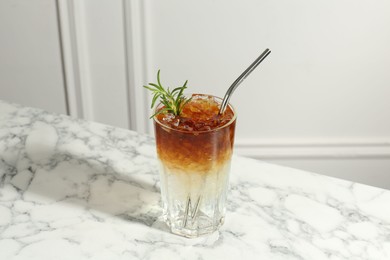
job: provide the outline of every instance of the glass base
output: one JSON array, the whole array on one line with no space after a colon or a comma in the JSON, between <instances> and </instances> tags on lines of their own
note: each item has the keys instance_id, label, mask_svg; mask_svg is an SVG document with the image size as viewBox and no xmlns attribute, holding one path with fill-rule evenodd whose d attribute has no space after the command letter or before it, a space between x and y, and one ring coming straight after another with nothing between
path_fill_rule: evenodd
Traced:
<instances>
[{"instance_id":1,"label":"glass base","mask_svg":"<svg viewBox=\"0 0 390 260\"><path fill-rule=\"evenodd\" d=\"M184 217L179 217L171 221L167 220L167 224L168 224L170 228L172 233L177 235L182 236L189 238L195 238L200 236L207 235L213 233L219 229L223 225L224 221L223 217L218 221L211 219L205 215L200 211L196 219L196 223L194 223L190 220L187 219L186 221Z\"/></svg>"}]
</instances>

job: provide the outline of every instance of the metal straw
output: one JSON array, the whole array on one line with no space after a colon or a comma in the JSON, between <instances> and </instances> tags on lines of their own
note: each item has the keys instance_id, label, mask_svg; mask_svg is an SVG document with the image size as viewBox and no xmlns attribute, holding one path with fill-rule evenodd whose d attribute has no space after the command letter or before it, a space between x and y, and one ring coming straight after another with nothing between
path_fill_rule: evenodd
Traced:
<instances>
[{"instance_id":1,"label":"metal straw","mask_svg":"<svg viewBox=\"0 0 390 260\"><path fill-rule=\"evenodd\" d=\"M237 78L229 88L226 93L222 102L219 112L219 114L223 114L224 113L229 101L231 96L234 91L250 73L271 53L271 51L267 48L248 68Z\"/></svg>"},{"instance_id":2,"label":"metal straw","mask_svg":"<svg viewBox=\"0 0 390 260\"><path fill-rule=\"evenodd\" d=\"M191 217L191 221L194 222L199 210L201 198L202 196L200 195L197 200L195 207L195 209L192 208L191 197L190 199L190 194L188 194L187 199L185 211L184 215L185 217L183 223L183 228L187 226L188 218L189 217Z\"/></svg>"},{"instance_id":3,"label":"metal straw","mask_svg":"<svg viewBox=\"0 0 390 260\"><path fill-rule=\"evenodd\" d=\"M226 108L231 96L234 91L251 72L272 52L267 48L241 75L237 78L229 88L226 93L220 107L219 114L223 114ZM185 210L184 215L184 219L182 225L184 227L186 227L188 222L188 217L190 217L193 222L197 215L199 210L200 204L202 198L200 194L199 198L198 196L194 209L191 200L190 194L188 194L187 197Z\"/></svg>"}]
</instances>

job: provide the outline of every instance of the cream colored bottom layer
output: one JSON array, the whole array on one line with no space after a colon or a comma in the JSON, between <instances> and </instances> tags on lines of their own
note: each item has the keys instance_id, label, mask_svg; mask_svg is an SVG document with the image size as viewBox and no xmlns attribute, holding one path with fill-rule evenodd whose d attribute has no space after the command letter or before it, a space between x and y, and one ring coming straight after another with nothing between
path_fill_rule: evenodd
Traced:
<instances>
[{"instance_id":1,"label":"cream colored bottom layer","mask_svg":"<svg viewBox=\"0 0 390 260\"><path fill-rule=\"evenodd\" d=\"M194 171L190 172L186 172L175 169L171 169L165 165L160 159L159 161L161 185L163 200L167 200L171 201L172 199L182 201L186 201L189 195L193 200L201 195L203 200L214 199L218 196L224 195L227 189L230 169L230 160L213 168L207 172L198 172Z\"/></svg>"}]
</instances>

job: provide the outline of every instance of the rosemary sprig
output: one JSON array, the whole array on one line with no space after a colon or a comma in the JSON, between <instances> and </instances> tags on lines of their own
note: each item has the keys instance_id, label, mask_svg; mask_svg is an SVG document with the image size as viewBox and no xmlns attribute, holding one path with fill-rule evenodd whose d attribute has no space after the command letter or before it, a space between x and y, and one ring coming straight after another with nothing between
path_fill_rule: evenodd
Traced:
<instances>
[{"instance_id":1,"label":"rosemary sprig","mask_svg":"<svg viewBox=\"0 0 390 260\"><path fill-rule=\"evenodd\" d=\"M159 98L160 102L165 106L159 110L150 117L151 118L159 114L168 112L173 114L176 116L180 115L184 106L192 99L190 98L184 98L183 91L187 88L187 84L188 80L184 83L182 87L174 88L171 92L169 88L165 89L162 85L160 79L160 70L158 70L157 77L157 84L153 83L149 83L148 86L142 86L152 92L153 96L151 106L152 109Z\"/></svg>"}]
</instances>

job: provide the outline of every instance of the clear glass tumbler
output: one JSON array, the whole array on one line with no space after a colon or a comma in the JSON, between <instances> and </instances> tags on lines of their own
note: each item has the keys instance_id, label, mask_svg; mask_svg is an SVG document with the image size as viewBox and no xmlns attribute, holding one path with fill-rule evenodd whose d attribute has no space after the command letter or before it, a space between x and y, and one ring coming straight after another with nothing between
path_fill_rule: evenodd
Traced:
<instances>
[{"instance_id":1,"label":"clear glass tumbler","mask_svg":"<svg viewBox=\"0 0 390 260\"><path fill-rule=\"evenodd\" d=\"M223 126L207 131L185 131L175 129L161 123L155 117L154 122L157 152L158 156L164 219L170 227L172 233L191 238L214 232L223 224L226 210L226 200L228 188L230 165L233 148L236 118L233 108L229 106L234 114L233 118Z\"/></svg>"}]
</instances>

